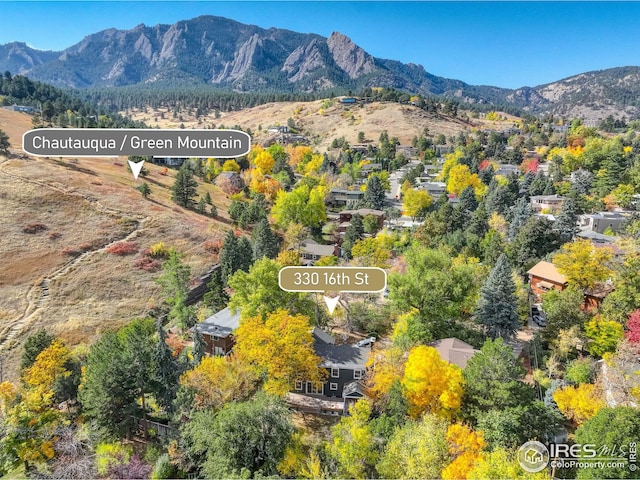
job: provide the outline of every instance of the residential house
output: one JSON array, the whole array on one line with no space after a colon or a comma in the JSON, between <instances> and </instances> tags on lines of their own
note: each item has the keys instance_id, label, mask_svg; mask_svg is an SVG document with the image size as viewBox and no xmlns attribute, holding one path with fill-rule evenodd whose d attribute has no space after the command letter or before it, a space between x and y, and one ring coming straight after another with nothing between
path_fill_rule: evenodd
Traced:
<instances>
[{"instance_id":1,"label":"residential house","mask_svg":"<svg viewBox=\"0 0 640 480\"><path fill-rule=\"evenodd\" d=\"M324 257L332 256L341 257L341 249L337 244L333 245L322 245L312 239L306 239L300 244L299 255L301 265L314 265L319 260Z\"/></svg>"},{"instance_id":2,"label":"residential house","mask_svg":"<svg viewBox=\"0 0 640 480\"><path fill-rule=\"evenodd\" d=\"M469 359L478 352L470 345L454 337L437 340L428 344L436 349L442 359L463 369L465 368Z\"/></svg>"},{"instance_id":3,"label":"residential house","mask_svg":"<svg viewBox=\"0 0 640 480\"><path fill-rule=\"evenodd\" d=\"M363 218L369 215L372 215L376 217L378 222L378 228L381 229L384 227L384 223L385 217L384 211L371 209L367 208L363 208L355 210L344 210L339 213L339 219L338 232L345 232L349 225L351 220L352 216L357 215L361 216Z\"/></svg>"},{"instance_id":4,"label":"residential house","mask_svg":"<svg viewBox=\"0 0 640 480\"><path fill-rule=\"evenodd\" d=\"M371 173L378 172L382 170L382 164L380 163L371 163L363 165L360 169L360 176L364 178L367 178Z\"/></svg>"},{"instance_id":5,"label":"residential house","mask_svg":"<svg viewBox=\"0 0 640 480\"><path fill-rule=\"evenodd\" d=\"M358 99L354 97L343 97L340 99L340 103L344 105L353 105L358 103Z\"/></svg>"},{"instance_id":6,"label":"residential house","mask_svg":"<svg viewBox=\"0 0 640 480\"><path fill-rule=\"evenodd\" d=\"M528 271L529 277L530 288L534 298L534 303L540 303L542 300L542 295L552 289L560 291L564 290L567 286L567 281L565 276L558 271L555 265L549 262L541 261ZM606 296L614 289L611 281L597 283L593 288L587 289L584 293L584 303L582 307L586 310L593 310L598 308Z\"/></svg>"},{"instance_id":7,"label":"residential house","mask_svg":"<svg viewBox=\"0 0 640 480\"><path fill-rule=\"evenodd\" d=\"M240 312L232 313L227 307L194 326L202 335L206 345L205 352L210 355L224 356L230 353L235 343L235 339L232 333L238 328L240 321Z\"/></svg>"},{"instance_id":8,"label":"residential house","mask_svg":"<svg viewBox=\"0 0 640 480\"><path fill-rule=\"evenodd\" d=\"M25 113L32 114L40 112L40 110L32 106L17 105L15 104L12 106L6 108L9 109L19 112Z\"/></svg>"},{"instance_id":9,"label":"residential house","mask_svg":"<svg viewBox=\"0 0 640 480\"><path fill-rule=\"evenodd\" d=\"M216 184L220 184L224 180L228 180L231 185L241 191L245 186L244 180L242 178L237 172L221 172L216 178Z\"/></svg>"},{"instance_id":10,"label":"residential house","mask_svg":"<svg viewBox=\"0 0 640 480\"><path fill-rule=\"evenodd\" d=\"M520 175L520 170L519 166L515 165L507 164L499 164L495 172L496 174L505 176L509 176L513 174Z\"/></svg>"},{"instance_id":11,"label":"residential house","mask_svg":"<svg viewBox=\"0 0 640 480\"><path fill-rule=\"evenodd\" d=\"M567 282L565 276L559 272L554 264L546 261L541 261L528 271L530 289L535 299L535 303L541 302L541 295L553 289L560 291L564 290L567 286Z\"/></svg>"},{"instance_id":12,"label":"residential house","mask_svg":"<svg viewBox=\"0 0 640 480\"><path fill-rule=\"evenodd\" d=\"M315 326L313 330L314 346L315 352L322 359L321 367L327 370L326 382L318 383L299 381L295 381L293 393L313 397L319 400L338 401L341 406L341 412L334 409L330 411L323 411L323 405L317 403L318 413L333 414L342 414L347 413L349 406L365 396L364 388L361 382L364 378L371 348L370 346L360 346L345 344L336 346L334 337ZM325 408L329 410L328 401Z\"/></svg>"},{"instance_id":13,"label":"residential house","mask_svg":"<svg viewBox=\"0 0 640 480\"><path fill-rule=\"evenodd\" d=\"M290 132L289 131L289 127L287 126L270 126L266 129L268 133L281 134Z\"/></svg>"},{"instance_id":14,"label":"residential house","mask_svg":"<svg viewBox=\"0 0 640 480\"><path fill-rule=\"evenodd\" d=\"M628 215L618 212L598 212L593 214L584 214L579 216L579 227L584 230L590 230L602 234L605 230L610 229L615 233L619 232Z\"/></svg>"},{"instance_id":15,"label":"residential house","mask_svg":"<svg viewBox=\"0 0 640 480\"><path fill-rule=\"evenodd\" d=\"M180 167L184 162L187 158L169 157L157 157L153 156L152 163L159 165L162 165L170 167Z\"/></svg>"},{"instance_id":16,"label":"residential house","mask_svg":"<svg viewBox=\"0 0 640 480\"><path fill-rule=\"evenodd\" d=\"M418 149L415 147L408 145L396 145L396 154L400 153L406 158L412 158L417 157L418 153Z\"/></svg>"},{"instance_id":17,"label":"residential house","mask_svg":"<svg viewBox=\"0 0 640 480\"><path fill-rule=\"evenodd\" d=\"M555 194L553 195L546 195L530 196L530 204L533 210L538 213L559 213L563 205L566 198Z\"/></svg>"},{"instance_id":18,"label":"residential house","mask_svg":"<svg viewBox=\"0 0 640 480\"><path fill-rule=\"evenodd\" d=\"M435 198L436 198L446 193L446 184L443 182L425 182L419 184L417 188L421 190L425 190L428 194Z\"/></svg>"},{"instance_id":19,"label":"residential house","mask_svg":"<svg viewBox=\"0 0 640 480\"><path fill-rule=\"evenodd\" d=\"M356 202L364 198L364 192L360 190L355 190L339 189L335 188L330 190L327 198L327 202L332 205L337 206L343 206L348 204L351 202Z\"/></svg>"}]
</instances>

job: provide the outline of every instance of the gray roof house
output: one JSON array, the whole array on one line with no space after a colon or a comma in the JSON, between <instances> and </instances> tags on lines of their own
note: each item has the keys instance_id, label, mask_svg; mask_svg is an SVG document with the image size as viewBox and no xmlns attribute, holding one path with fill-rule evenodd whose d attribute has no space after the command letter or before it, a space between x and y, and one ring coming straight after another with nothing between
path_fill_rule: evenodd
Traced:
<instances>
[{"instance_id":1,"label":"gray roof house","mask_svg":"<svg viewBox=\"0 0 640 480\"><path fill-rule=\"evenodd\" d=\"M235 343L235 339L232 333L239 327L240 321L240 312L232 313L228 307L203 320L194 327L201 333L206 344L206 353L213 355L225 355L229 354Z\"/></svg>"},{"instance_id":2,"label":"gray roof house","mask_svg":"<svg viewBox=\"0 0 640 480\"><path fill-rule=\"evenodd\" d=\"M456 365L463 369L466 367L468 360L479 350L476 350L470 345L454 337L431 342L429 345L435 348L438 352L443 360Z\"/></svg>"},{"instance_id":3,"label":"gray roof house","mask_svg":"<svg viewBox=\"0 0 640 480\"><path fill-rule=\"evenodd\" d=\"M327 370L327 380L321 384L315 384L301 381L295 382L293 396L310 396L315 398L317 404L316 409L319 413L328 414L345 414L348 410L349 406L365 396L364 389L360 381L364 378L371 348L367 346L360 347L348 344L336 345L334 337L315 326L313 332L315 353L322 358L321 366ZM327 401L341 406L339 410L334 407L332 411L328 406L323 406L322 402L327 403Z\"/></svg>"}]
</instances>

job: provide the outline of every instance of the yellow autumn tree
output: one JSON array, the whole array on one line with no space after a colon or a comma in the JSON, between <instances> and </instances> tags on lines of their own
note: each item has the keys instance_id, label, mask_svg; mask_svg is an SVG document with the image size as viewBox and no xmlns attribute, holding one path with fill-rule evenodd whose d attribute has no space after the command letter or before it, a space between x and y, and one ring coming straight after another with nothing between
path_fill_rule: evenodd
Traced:
<instances>
[{"instance_id":1,"label":"yellow autumn tree","mask_svg":"<svg viewBox=\"0 0 640 480\"><path fill-rule=\"evenodd\" d=\"M285 149L289 156L289 162L292 168L296 170L299 163L301 163L306 156L312 155L313 151L310 147L302 145L293 146L289 145Z\"/></svg>"},{"instance_id":2,"label":"yellow autumn tree","mask_svg":"<svg viewBox=\"0 0 640 480\"><path fill-rule=\"evenodd\" d=\"M358 479L371 478L371 471L377 459L376 440L371 430L369 421L372 411L371 404L365 400L360 400L350 407L348 416L343 417L338 424L332 428L332 440L328 446L329 455L337 462L340 477Z\"/></svg>"},{"instance_id":3,"label":"yellow autumn tree","mask_svg":"<svg viewBox=\"0 0 640 480\"><path fill-rule=\"evenodd\" d=\"M26 370L23 375L23 380L28 386L42 389L43 392L52 391L55 380L59 377L68 377L71 373L65 367L66 364L70 357L70 352L65 346L62 340L55 338L50 345L39 353L33 365Z\"/></svg>"},{"instance_id":4,"label":"yellow autumn tree","mask_svg":"<svg viewBox=\"0 0 640 480\"><path fill-rule=\"evenodd\" d=\"M430 205L432 200L430 195L425 191L412 188L407 188L403 193L404 213L414 219L422 213Z\"/></svg>"},{"instance_id":5,"label":"yellow autumn tree","mask_svg":"<svg viewBox=\"0 0 640 480\"><path fill-rule=\"evenodd\" d=\"M370 237L358 241L353 245L351 253L353 257L354 262L361 266L368 267L377 267L384 268L388 267L387 262L391 257L391 253L390 249L386 248L380 240L376 237Z\"/></svg>"},{"instance_id":6,"label":"yellow autumn tree","mask_svg":"<svg viewBox=\"0 0 640 480\"><path fill-rule=\"evenodd\" d=\"M555 391L553 397L563 415L570 420L580 425L590 418L596 415L599 410L605 406L604 402L601 398L600 394L595 385L585 383L578 386L569 386Z\"/></svg>"},{"instance_id":7,"label":"yellow autumn tree","mask_svg":"<svg viewBox=\"0 0 640 480\"><path fill-rule=\"evenodd\" d=\"M275 161L272 155L267 151L263 150L256 155L253 162L260 173L264 175L268 175L274 167Z\"/></svg>"},{"instance_id":8,"label":"yellow autumn tree","mask_svg":"<svg viewBox=\"0 0 640 480\"><path fill-rule=\"evenodd\" d=\"M484 458L483 450L487 446L482 432L475 432L465 425L457 423L449 426L447 431L446 438L448 444L449 452L453 456L453 461L443 469L442 474L443 480L457 480L466 479L468 474L478 462Z\"/></svg>"},{"instance_id":9,"label":"yellow autumn tree","mask_svg":"<svg viewBox=\"0 0 640 480\"><path fill-rule=\"evenodd\" d=\"M255 390L257 378L250 365L242 362L235 356L229 357L206 357L192 370L185 372L180 379L180 384L194 391L194 408L201 410L219 410L227 403L233 401L241 401L251 396Z\"/></svg>"},{"instance_id":10,"label":"yellow autumn tree","mask_svg":"<svg viewBox=\"0 0 640 480\"><path fill-rule=\"evenodd\" d=\"M593 287L597 283L605 280L611 276L613 272L609 266L609 262L612 257L612 250L609 248L595 248L589 240L585 239L581 239L564 244L560 250L553 258L553 262L556 266L559 272L565 276L569 284L575 286L583 291Z\"/></svg>"},{"instance_id":11,"label":"yellow autumn tree","mask_svg":"<svg viewBox=\"0 0 640 480\"><path fill-rule=\"evenodd\" d=\"M406 363L402 384L405 389L405 395L409 404L409 412L412 417L418 418L426 411L445 418L451 418L460 407L463 393L464 382L461 369L457 366L449 363L441 359L436 348L420 345L410 350Z\"/></svg>"},{"instance_id":12,"label":"yellow autumn tree","mask_svg":"<svg viewBox=\"0 0 640 480\"><path fill-rule=\"evenodd\" d=\"M368 387L375 400L381 400L387 396L393 384L397 381L401 380L403 375L405 362L404 353L400 348L392 347L384 350L372 352L367 365L370 372Z\"/></svg>"},{"instance_id":13,"label":"yellow autumn tree","mask_svg":"<svg viewBox=\"0 0 640 480\"><path fill-rule=\"evenodd\" d=\"M303 172L305 175L318 174L324 160L323 156L319 154L311 156L308 162L304 163Z\"/></svg>"},{"instance_id":14,"label":"yellow autumn tree","mask_svg":"<svg viewBox=\"0 0 640 480\"><path fill-rule=\"evenodd\" d=\"M457 195L457 196L461 194L463 190L470 186L473 188L475 194L479 197L485 194L487 189L486 185L484 185L477 174L472 173L467 165L461 164L452 167L449 173L447 182L446 184L448 192Z\"/></svg>"},{"instance_id":15,"label":"yellow autumn tree","mask_svg":"<svg viewBox=\"0 0 640 480\"><path fill-rule=\"evenodd\" d=\"M253 193L258 193L263 194L271 203L276 199L278 192L283 190L279 181L267 175L265 175L257 168L251 170L249 174L250 178L249 185L249 190Z\"/></svg>"},{"instance_id":16,"label":"yellow autumn tree","mask_svg":"<svg viewBox=\"0 0 640 480\"><path fill-rule=\"evenodd\" d=\"M264 322L261 316L251 317L243 320L236 332L236 338L235 353L239 360L251 365L256 375L265 377L264 389L269 393L283 396L292 389L296 381L308 381L318 383L323 382L326 376L326 371L320 368L321 359L316 354L313 347L313 338L311 332L311 326L307 317L300 315L292 315L281 309L273 313L269 314Z\"/></svg>"},{"instance_id":17,"label":"yellow autumn tree","mask_svg":"<svg viewBox=\"0 0 640 480\"><path fill-rule=\"evenodd\" d=\"M449 175L452 169L459 164L459 160L464 156L464 152L458 148L454 152L444 155L444 161L443 165L442 170L437 178L440 181L447 182L449 178Z\"/></svg>"},{"instance_id":18,"label":"yellow autumn tree","mask_svg":"<svg viewBox=\"0 0 640 480\"><path fill-rule=\"evenodd\" d=\"M227 160L223 163L222 170L224 172L240 172L240 167L236 161L231 159L232 160Z\"/></svg>"}]
</instances>

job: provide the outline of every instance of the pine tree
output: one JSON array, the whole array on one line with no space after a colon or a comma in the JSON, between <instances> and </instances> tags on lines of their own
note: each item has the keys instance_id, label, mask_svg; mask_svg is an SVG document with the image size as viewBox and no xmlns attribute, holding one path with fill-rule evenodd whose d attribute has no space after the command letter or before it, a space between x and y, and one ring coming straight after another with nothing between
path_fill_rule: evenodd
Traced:
<instances>
[{"instance_id":1,"label":"pine tree","mask_svg":"<svg viewBox=\"0 0 640 480\"><path fill-rule=\"evenodd\" d=\"M201 214L205 214L206 212L206 208L207 204L205 199L203 198L205 197L201 197L197 205L196 210L197 212Z\"/></svg>"},{"instance_id":2,"label":"pine tree","mask_svg":"<svg viewBox=\"0 0 640 480\"><path fill-rule=\"evenodd\" d=\"M8 155L10 145L9 138L9 137L4 131L0 130L0 151L4 156Z\"/></svg>"},{"instance_id":3,"label":"pine tree","mask_svg":"<svg viewBox=\"0 0 640 480\"><path fill-rule=\"evenodd\" d=\"M509 227L508 234L509 239L514 239L521 228L525 225L529 218L534 214L529 202L525 197L522 197L517 200L515 205L511 212L512 215Z\"/></svg>"},{"instance_id":4,"label":"pine tree","mask_svg":"<svg viewBox=\"0 0 640 480\"><path fill-rule=\"evenodd\" d=\"M149 186L149 185L145 182L137 188L141 193L144 198L146 198L151 194L151 190Z\"/></svg>"},{"instance_id":5,"label":"pine tree","mask_svg":"<svg viewBox=\"0 0 640 480\"><path fill-rule=\"evenodd\" d=\"M520 325L520 321L517 311L516 285L512 278L512 272L507 258L503 253L498 260L480 290L480 295L475 314L476 320L485 326L487 335L493 339L500 337L507 338L512 338Z\"/></svg>"},{"instance_id":6,"label":"pine tree","mask_svg":"<svg viewBox=\"0 0 640 480\"><path fill-rule=\"evenodd\" d=\"M196 195L197 182L193 178L191 170L187 167L185 162L177 174L172 190L172 200L179 205L186 208L191 208L194 203L194 198Z\"/></svg>"},{"instance_id":7,"label":"pine tree","mask_svg":"<svg viewBox=\"0 0 640 480\"><path fill-rule=\"evenodd\" d=\"M467 186L461 193L459 199L460 200L459 205L464 211L473 212L477 209L478 205L478 201L477 200L472 186Z\"/></svg>"},{"instance_id":8,"label":"pine tree","mask_svg":"<svg viewBox=\"0 0 640 480\"><path fill-rule=\"evenodd\" d=\"M226 285L229 278L238 268L238 240L233 231L234 230L229 230L226 236L221 249L219 259L222 284Z\"/></svg>"},{"instance_id":9,"label":"pine tree","mask_svg":"<svg viewBox=\"0 0 640 480\"><path fill-rule=\"evenodd\" d=\"M193 365L194 367L200 364L205 355L206 348L206 344L202 335L198 329L194 328L192 332L193 350L192 349L193 359Z\"/></svg>"},{"instance_id":10,"label":"pine tree","mask_svg":"<svg viewBox=\"0 0 640 480\"><path fill-rule=\"evenodd\" d=\"M210 214L211 218L217 218L218 214L217 207L213 204L211 204L209 216Z\"/></svg>"},{"instance_id":11,"label":"pine tree","mask_svg":"<svg viewBox=\"0 0 640 480\"><path fill-rule=\"evenodd\" d=\"M566 199L558 216L554 224L554 228L560 236L560 240L562 244L566 243L571 241L578 231L577 220L578 217L573 199L569 198Z\"/></svg>"},{"instance_id":12,"label":"pine tree","mask_svg":"<svg viewBox=\"0 0 640 480\"><path fill-rule=\"evenodd\" d=\"M204 198L205 202L209 205L213 205L211 196L209 192L207 191L205 194Z\"/></svg>"},{"instance_id":13,"label":"pine tree","mask_svg":"<svg viewBox=\"0 0 640 480\"><path fill-rule=\"evenodd\" d=\"M382 210L386 198L386 194L383 185L378 176L374 175L368 180L366 188L363 199L365 204L370 208L378 210Z\"/></svg>"},{"instance_id":14,"label":"pine tree","mask_svg":"<svg viewBox=\"0 0 640 480\"><path fill-rule=\"evenodd\" d=\"M528 192L530 196L542 195L544 191L547 186L547 179L545 175L542 171L539 171L531 183Z\"/></svg>"},{"instance_id":15,"label":"pine tree","mask_svg":"<svg viewBox=\"0 0 640 480\"><path fill-rule=\"evenodd\" d=\"M250 242L247 238L243 236L238 241L238 270L242 270L248 272L250 268L253 263L253 249Z\"/></svg>"},{"instance_id":16,"label":"pine tree","mask_svg":"<svg viewBox=\"0 0 640 480\"><path fill-rule=\"evenodd\" d=\"M157 400L164 409L168 412L173 412L173 401L175 398L179 384L179 379L182 369L179 363L175 360L171 351L166 342L166 333L160 320L156 320L157 341L154 352L156 393Z\"/></svg>"},{"instance_id":17,"label":"pine tree","mask_svg":"<svg viewBox=\"0 0 640 480\"><path fill-rule=\"evenodd\" d=\"M229 297L226 292L222 280L221 269L216 269L213 273L210 281L207 286L208 290L205 294L203 299L205 304L216 312L217 312L225 308L229 301Z\"/></svg>"},{"instance_id":18,"label":"pine tree","mask_svg":"<svg viewBox=\"0 0 640 480\"><path fill-rule=\"evenodd\" d=\"M252 233L253 247L253 257L254 261L266 256L268 258L275 259L279 252L278 242L277 239L273 233L267 219L261 219L258 223Z\"/></svg>"}]
</instances>

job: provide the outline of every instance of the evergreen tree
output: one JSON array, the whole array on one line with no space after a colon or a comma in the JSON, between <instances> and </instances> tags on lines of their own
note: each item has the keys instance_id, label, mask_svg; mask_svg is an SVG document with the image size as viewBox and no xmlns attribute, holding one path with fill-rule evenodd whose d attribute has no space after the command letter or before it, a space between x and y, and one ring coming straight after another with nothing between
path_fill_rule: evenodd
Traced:
<instances>
[{"instance_id":1,"label":"evergreen tree","mask_svg":"<svg viewBox=\"0 0 640 480\"><path fill-rule=\"evenodd\" d=\"M484 325L488 336L494 339L499 337L512 338L520 325L520 321L517 311L518 307L515 282L513 281L511 268L506 255L502 254L480 290L480 296L475 313L476 320Z\"/></svg>"},{"instance_id":2,"label":"evergreen tree","mask_svg":"<svg viewBox=\"0 0 640 480\"><path fill-rule=\"evenodd\" d=\"M218 214L217 207L213 204L211 204L210 211L209 215L210 215L211 218L217 218Z\"/></svg>"},{"instance_id":3,"label":"evergreen tree","mask_svg":"<svg viewBox=\"0 0 640 480\"><path fill-rule=\"evenodd\" d=\"M539 171L531 183L528 192L530 196L534 196L543 195L546 188L548 184L548 181L545 175L542 171Z\"/></svg>"},{"instance_id":4,"label":"evergreen tree","mask_svg":"<svg viewBox=\"0 0 640 480\"><path fill-rule=\"evenodd\" d=\"M554 226L560 237L560 243L564 244L572 240L574 236L578 233L579 229L577 225L577 219L578 217L573 199L567 197L562 207L561 211L555 221Z\"/></svg>"},{"instance_id":5,"label":"evergreen tree","mask_svg":"<svg viewBox=\"0 0 640 480\"><path fill-rule=\"evenodd\" d=\"M141 193L144 198L146 198L151 194L151 190L149 186L146 182L144 182L137 188Z\"/></svg>"},{"instance_id":6,"label":"evergreen tree","mask_svg":"<svg viewBox=\"0 0 640 480\"><path fill-rule=\"evenodd\" d=\"M197 183L194 179L191 170L187 167L185 162L177 174L172 190L172 200L179 205L186 208L191 208L194 203L194 198L196 194Z\"/></svg>"},{"instance_id":7,"label":"evergreen tree","mask_svg":"<svg viewBox=\"0 0 640 480\"><path fill-rule=\"evenodd\" d=\"M519 273L524 274L534 263L555 250L560 246L559 234L553 230L553 223L547 218L532 215L521 229L508 247L508 253L511 260Z\"/></svg>"},{"instance_id":8,"label":"evergreen tree","mask_svg":"<svg viewBox=\"0 0 640 480\"><path fill-rule=\"evenodd\" d=\"M200 364L205 355L206 348L206 344L204 340L203 336L197 328L193 328L192 333L193 348L192 352L193 356L193 365L194 367Z\"/></svg>"},{"instance_id":9,"label":"evergreen tree","mask_svg":"<svg viewBox=\"0 0 640 480\"><path fill-rule=\"evenodd\" d=\"M268 220L265 218L259 221L252 233L253 247L253 257L254 261L266 256L268 258L274 259L278 254L279 250L277 238L273 233L269 224Z\"/></svg>"},{"instance_id":10,"label":"evergreen tree","mask_svg":"<svg viewBox=\"0 0 640 480\"><path fill-rule=\"evenodd\" d=\"M190 277L190 267L182 263L180 255L176 252L172 251L163 266L163 274L156 281L163 287L165 296L165 302L171 306L168 316L169 319L175 321L181 329L186 330L194 325L195 319L193 308L187 305L187 298L189 290L188 286Z\"/></svg>"},{"instance_id":11,"label":"evergreen tree","mask_svg":"<svg viewBox=\"0 0 640 480\"><path fill-rule=\"evenodd\" d=\"M373 175L368 181L366 187L363 199L368 208L379 210L383 209L386 196L384 188L380 179L377 175Z\"/></svg>"},{"instance_id":12,"label":"evergreen tree","mask_svg":"<svg viewBox=\"0 0 640 480\"><path fill-rule=\"evenodd\" d=\"M525 197L522 197L517 200L515 205L511 212L511 219L508 232L509 239L514 239L519 231L533 214L534 213L529 202Z\"/></svg>"},{"instance_id":13,"label":"evergreen tree","mask_svg":"<svg viewBox=\"0 0 640 480\"><path fill-rule=\"evenodd\" d=\"M528 192L532 183L534 180L536 176L536 174L531 171L527 171L524 176L520 186L521 186L521 189Z\"/></svg>"},{"instance_id":14,"label":"evergreen tree","mask_svg":"<svg viewBox=\"0 0 640 480\"><path fill-rule=\"evenodd\" d=\"M579 169L573 173L573 183L571 188L579 194L583 195L587 195L590 193L594 178L593 174L587 170Z\"/></svg>"},{"instance_id":15,"label":"evergreen tree","mask_svg":"<svg viewBox=\"0 0 640 480\"><path fill-rule=\"evenodd\" d=\"M473 212L477 209L478 205L478 201L477 200L472 186L467 186L461 193L459 199L460 200L459 205L464 211Z\"/></svg>"},{"instance_id":16,"label":"evergreen tree","mask_svg":"<svg viewBox=\"0 0 640 480\"><path fill-rule=\"evenodd\" d=\"M226 293L222 279L221 269L217 268L213 273L210 281L207 286L208 290L205 294L203 299L205 304L216 312L217 312L225 308L229 301L229 297Z\"/></svg>"},{"instance_id":17,"label":"evergreen tree","mask_svg":"<svg viewBox=\"0 0 640 480\"><path fill-rule=\"evenodd\" d=\"M204 198L205 197L201 197L197 205L196 210L197 212L201 214L205 214L206 210L207 204Z\"/></svg>"},{"instance_id":18,"label":"evergreen tree","mask_svg":"<svg viewBox=\"0 0 640 480\"><path fill-rule=\"evenodd\" d=\"M233 231L234 230L229 230L226 236L221 249L219 259L222 285L226 285L229 278L235 271L239 269L238 250L238 240Z\"/></svg>"},{"instance_id":19,"label":"evergreen tree","mask_svg":"<svg viewBox=\"0 0 640 480\"><path fill-rule=\"evenodd\" d=\"M9 137L4 131L0 130L0 153L1 153L6 156L8 155L10 143L9 141Z\"/></svg>"},{"instance_id":20,"label":"evergreen tree","mask_svg":"<svg viewBox=\"0 0 640 480\"><path fill-rule=\"evenodd\" d=\"M49 347L55 338L54 336L50 334L44 329L40 329L28 337L24 344L20 368L23 370L32 366L39 354L48 347Z\"/></svg>"},{"instance_id":21,"label":"evergreen tree","mask_svg":"<svg viewBox=\"0 0 640 480\"><path fill-rule=\"evenodd\" d=\"M233 199L229 207L228 211L230 218L233 222L237 224L240 220L247 208L247 203L239 200Z\"/></svg>"},{"instance_id":22,"label":"evergreen tree","mask_svg":"<svg viewBox=\"0 0 640 480\"><path fill-rule=\"evenodd\" d=\"M166 412L173 412L173 404L179 385L179 378L182 372L181 366L176 360L166 342L166 333L160 320L156 320L157 341L155 347L154 353L156 386L155 391L158 402Z\"/></svg>"},{"instance_id":23,"label":"evergreen tree","mask_svg":"<svg viewBox=\"0 0 640 480\"><path fill-rule=\"evenodd\" d=\"M248 272L250 268L253 263L253 249L250 242L246 237L243 236L238 239L238 247L239 267L238 269L243 271Z\"/></svg>"},{"instance_id":24,"label":"evergreen tree","mask_svg":"<svg viewBox=\"0 0 640 480\"><path fill-rule=\"evenodd\" d=\"M205 202L209 205L213 205L211 196L209 192L207 191L205 194L204 198Z\"/></svg>"},{"instance_id":25,"label":"evergreen tree","mask_svg":"<svg viewBox=\"0 0 640 480\"><path fill-rule=\"evenodd\" d=\"M480 170L478 174L481 181L486 185L490 185L493 180L495 176L495 172L493 166L491 165L486 168L481 170Z\"/></svg>"}]
</instances>

